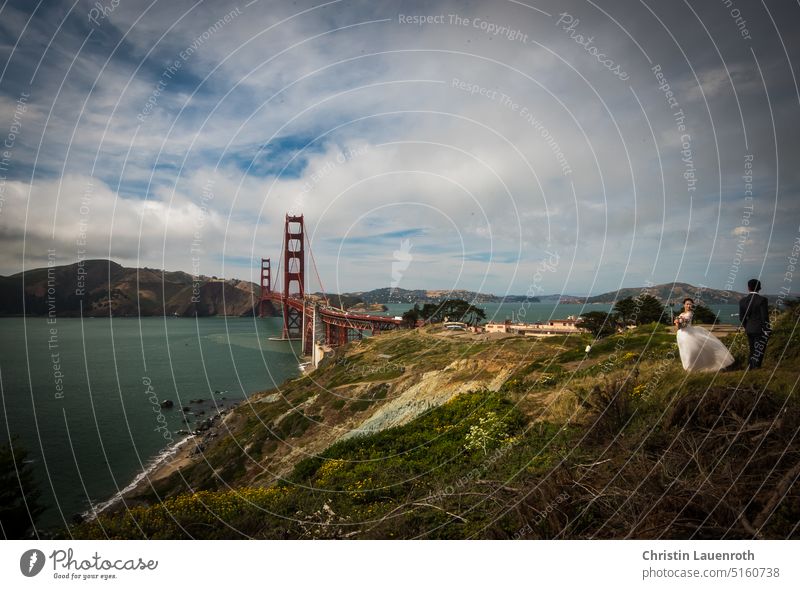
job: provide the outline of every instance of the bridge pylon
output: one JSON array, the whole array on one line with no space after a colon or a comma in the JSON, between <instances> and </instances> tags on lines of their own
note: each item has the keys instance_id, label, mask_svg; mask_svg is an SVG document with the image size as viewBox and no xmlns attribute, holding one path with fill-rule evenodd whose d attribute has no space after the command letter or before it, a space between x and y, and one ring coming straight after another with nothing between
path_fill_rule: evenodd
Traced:
<instances>
[{"instance_id":1,"label":"bridge pylon","mask_svg":"<svg viewBox=\"0 0 800 589\"><path fill-rule=\"evenodd\" d=\"M283 309L283 339L302 339L303 335L304 312L291 306L286 302L291 298L304 301L305 269L305 249L304 222L303 215L293 216L287 214L285 218L284 244L283 295L284 300Z\"/></svg>"},{"instance_id":2,"label":"bridge pylon","mask_svg":"<svg viewBox=\"0 0 800 589\"><path fill-rule=\"evenodd\" d=\"M274 315L274 306L269 297L271 293L272 284L271 265L269 258L261 258L261 264L260 287L260 296L258 306L258 316L261 318Z\"/></svg>"}]
</instances>

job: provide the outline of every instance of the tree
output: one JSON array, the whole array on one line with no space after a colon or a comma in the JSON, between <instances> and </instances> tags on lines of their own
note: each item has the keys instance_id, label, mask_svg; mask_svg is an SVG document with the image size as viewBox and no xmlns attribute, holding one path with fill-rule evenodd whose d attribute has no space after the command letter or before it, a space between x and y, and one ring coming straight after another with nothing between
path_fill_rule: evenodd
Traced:
<instances>
[{"instance_id":1,"label":"tree","mask_svg":"<svg viewBox=\"0 0 800 589\"><path fill-rule=\"evenodd\" d=\"M424 319L430 322L441 322L446 318L451 321L461 321L471 325L477 324L477 322L486 318L485 311L461 299L447 299L438 304L434 303L426 303L422 308L418 310L420 316Z\"/></svg>"},{"instance_id":2,"label":"tree","mask_svg":"<svg viewBox=\"0 0 800 589\"><path fill-rule=\"evenodd\" d=\"M10 445L2 444L0 448L0 531L6 539L23 539L29 536L30 532L34 527L36 519L45 510L38 502L40 495L35 483L33 473L29 464L25 462L28 452L18 445L13 451Z\"/></svg>"},{"instance_id":3,"label":"tree","mask_svg":"<svg viewBox=\"0 0 800 589\"><path fill-rule=\"evenodd\" d=\"M624 324L631 322L635 322L638 320L637 305L632 297L628 297L616 302L612 310L612 313L617 316L620 321Z\"/></svg>"},{"instance_id":4,"label":"tree","mask_svg":"<svg viewBox=\"0 0 800 589\"><path fill-rule=\"evenodd\" d=\"M616 325L611 315L608 313L600 311L592 311L582 314L579 318L578 323L580 327L588 330L597 338L601 338L616 332Z\"/></svg>"},{"instance_id":5,"label":"tree","mask_svg":"<svg viewBox=\"0 0 800 589\"><path fill-rule=\"evenodd\" d=\"M431 303L425 303L419 311L420 316L427 321L434 321L436 320L439 307L437 304Z\"/></svg>"},{"instance_id":6,"label":"tree","mask_svg":"<svg viewBox=\"0 0 800 589\"><path fill-rule=\"evenodd\" d=\"M457 300L457 304L452 309L452 311L456 317L469 325L476 325L478 322L486 319L486 315L483 309L467 303L464 301Z\"/></svg>"},{"instance_id":7,"label":"tree","mask_svg":"<svg viewBox=\"0 0 800 589\"><path fill-rule=\"evenodd\" d=\"M655 322L662 323L668 323L668 318L665 312L666 310L659 300L648 294L643 294L639 296L637 301L639 309L636 324L643 324Z\"/></svg>"},{"instance_id":8,"label":"tree","mask_svg":"<svg viewBox=\"0 0 800 589\"><path fill-rule=\"evenodd\" d=\"M421 317L421 313L418 304L415 304L413 308L407 311L402 314L402 318L405 325L410 328L416 327L417 322Z\"/></svg>"}]
</instances>

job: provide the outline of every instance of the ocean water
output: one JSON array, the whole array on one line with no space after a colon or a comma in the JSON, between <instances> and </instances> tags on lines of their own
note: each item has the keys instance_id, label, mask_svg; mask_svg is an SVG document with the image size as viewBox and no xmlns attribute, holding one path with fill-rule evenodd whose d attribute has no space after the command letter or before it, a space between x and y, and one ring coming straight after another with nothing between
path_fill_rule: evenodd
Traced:
<instances>
[{"instance_id":1,"label":"ocean water","mask_svg":"<svg viewBox=\"0 0 800 589\"><path fill-rule=\"evenodd\" d=\"M246 398L249 394L272 387L298 374L297 343L269 340L280 336L282 319L224 318L185 319L151 317L115 319L58 319L53 325L43 318L0 318L0 392L2 396L2 442L14 434L27 451L47 510L39 519L39 527L58 527L122 489L158 455L183 437L175 433L187 427L180 407L189 406L194 414L204 410L206 415L189 415L189 427L211 415L216 409ZM153 401L174 400L174 409L160 409ZM204 398L202 405L190 402Z\"/></svg>"}]
</instances>

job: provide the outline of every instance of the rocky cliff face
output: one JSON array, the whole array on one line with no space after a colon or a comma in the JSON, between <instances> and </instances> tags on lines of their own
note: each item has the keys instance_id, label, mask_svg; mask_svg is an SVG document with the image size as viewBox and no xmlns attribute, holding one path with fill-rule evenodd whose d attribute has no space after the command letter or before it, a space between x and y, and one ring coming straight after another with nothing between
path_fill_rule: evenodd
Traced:
<instances>
[{"instance_id":1,"label":"rocky cliff face","mask_svg":"<svg viewBox=\"0 0 800 589\"><path fill-rule=\"evenodd\" d=\"M251 315L258 295L258 286L249 282L237 280L221 280L203 276L195 277L184 272L171 272L147 268L127 268L109 260L88 260L83 263L35 269L7 277L0 277L0 315L47 315L54 312L58 317L83 316L105 317L171 315L186 316Z\"/></svg>"}]
</instances>

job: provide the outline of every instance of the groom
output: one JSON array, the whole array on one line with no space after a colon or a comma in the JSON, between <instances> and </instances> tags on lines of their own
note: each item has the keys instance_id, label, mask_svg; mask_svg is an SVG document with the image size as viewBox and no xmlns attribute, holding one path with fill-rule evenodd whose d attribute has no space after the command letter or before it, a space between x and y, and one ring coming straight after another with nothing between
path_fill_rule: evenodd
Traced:
<instances>
[{"instance_id":1,"label":"groom","mask_svg":"<svg viewBox=\"0 0 800 589\"><path fill-rule=\"evenodd\" d=\"M756 279L749 279L748 284L749 294L739 301L739 319L746 332L749 343L749 368L753 369L761 367L762 362L770 332L768 302L766 298L758 294L761 289L761 282Z\"/></svg>"}]
</instances>

